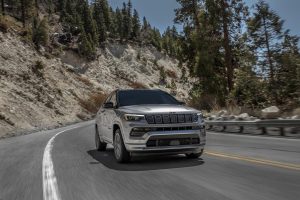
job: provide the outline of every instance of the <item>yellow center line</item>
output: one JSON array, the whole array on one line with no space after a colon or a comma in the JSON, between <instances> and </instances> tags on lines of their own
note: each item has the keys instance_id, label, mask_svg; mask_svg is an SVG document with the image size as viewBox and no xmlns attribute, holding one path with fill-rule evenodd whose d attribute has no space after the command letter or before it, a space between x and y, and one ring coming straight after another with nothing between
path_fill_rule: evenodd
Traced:
<instances>
[{"instance_id":1,"label":"yellow center line","mask_svg":"<svg viewBox=\"0 0 300 200\"><path fill-rule=\"evenodd\" d=\"M212 156L220 157L225 158L233 159L238 160L250 162L259 164L272 166L282 168L295 170L300 171L300 165L288 163L285 163L274 161L262 159L260 159L248 157L237 155L226 154L217 152L209 151L205 151L205 154Z\"/></svg>"}]
</instances>

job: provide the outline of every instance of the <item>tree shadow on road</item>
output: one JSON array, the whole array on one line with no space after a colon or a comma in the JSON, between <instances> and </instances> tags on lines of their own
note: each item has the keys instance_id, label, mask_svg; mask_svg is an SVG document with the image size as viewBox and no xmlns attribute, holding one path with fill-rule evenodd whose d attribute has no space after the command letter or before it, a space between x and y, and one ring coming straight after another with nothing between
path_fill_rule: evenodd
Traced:
<instances>
[{"instance_id":1,"label":"tree shadow on road","mask_svg":"<svg viewBox=\"0 0 300 200\"><path fill-rule=\"evenodd\" d=\"M108 168L120 171L141 171L158 170L165 169L180 168L197 166L202 165L206 162L200 158L198 159L189 159L182 155L156 156L152 156L134 157L130 163L121 164L116 161L114 157L113 149L108 149L104 152L100 152L96 150L91 150L87 152L92 158L99 162L92 162L89 164L102 164Z\"/></svg>"}]
</instances>

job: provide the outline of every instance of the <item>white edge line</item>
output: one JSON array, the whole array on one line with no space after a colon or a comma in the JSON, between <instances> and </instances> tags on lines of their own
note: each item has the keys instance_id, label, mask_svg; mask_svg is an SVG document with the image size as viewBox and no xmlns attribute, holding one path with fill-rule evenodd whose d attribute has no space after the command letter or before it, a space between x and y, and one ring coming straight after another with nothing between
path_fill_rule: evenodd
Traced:
<instances>
[{"instance_id":1,"label":"white edge line","mask_svg":"<svg viewBox=\"0 0 300 200\"><path fill-rule=\"evenodd\" d=\"M47 144L44 151L42 165L42 169L43 189L43 199L46 200L61 200L61 196L59 191L58 189L57 180L55 174L54 167L51 154L52 153L53 145L55 138L60 134L67 131L78 128L79 127L75 127L75 128L66 129L66 130L59 132L50 139Z\"/></svg>"}]
</instances>

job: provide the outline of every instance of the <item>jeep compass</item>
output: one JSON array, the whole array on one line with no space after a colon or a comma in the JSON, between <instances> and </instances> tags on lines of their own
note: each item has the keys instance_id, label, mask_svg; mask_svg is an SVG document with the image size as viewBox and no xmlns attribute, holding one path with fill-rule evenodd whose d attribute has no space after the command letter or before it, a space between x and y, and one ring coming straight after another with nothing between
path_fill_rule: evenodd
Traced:
<instances>
[{"instance_id":1,"label":"jeep compass","mask_svg":"<svg viewBox=\"0 0 300 200\"><path fill-rule=\"evenodd\" d=\"M95 132L95 141L97 150L101 151L105 151L108 143L113 145L115 158L119 162L126 162L130 161L131 157L136 155L155 154L184 154L189 158L197 158L202 155L206 139L205 125L201 112L192 108L186 106L164 91L158 90L117 90L111 93L99 110L96 117Z\"/></svg>"}]
</instances>

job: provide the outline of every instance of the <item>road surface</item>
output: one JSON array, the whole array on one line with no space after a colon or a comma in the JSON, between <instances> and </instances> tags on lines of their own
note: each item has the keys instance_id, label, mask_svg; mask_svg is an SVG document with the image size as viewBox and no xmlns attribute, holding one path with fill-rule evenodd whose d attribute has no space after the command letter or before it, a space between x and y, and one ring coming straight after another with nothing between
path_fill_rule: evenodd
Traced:
<instances>
[{"instance_id":1,"label":"road surface","mask_svg":"<svg viewBox=\"0 0 300 200\"><path fill-rule=\"evenodd\" d=\"M242 200L279 200L298 200L300 196L300 140L294 139L275 138L254 136L243 136L209 132L206 152L201 159L189 160L182 156L151 157L135 159L133 163L127 164L117 164L113 156L113 152L111 148L106 152L96 152L94 144L94 131L93 122L86 122L54 130L39 132L24 136L0 140L0 200L7 200L95 200L143 200L158 199L169 200L219 199L224 200L229 199Z\"/></svg>"}]
</instances>

